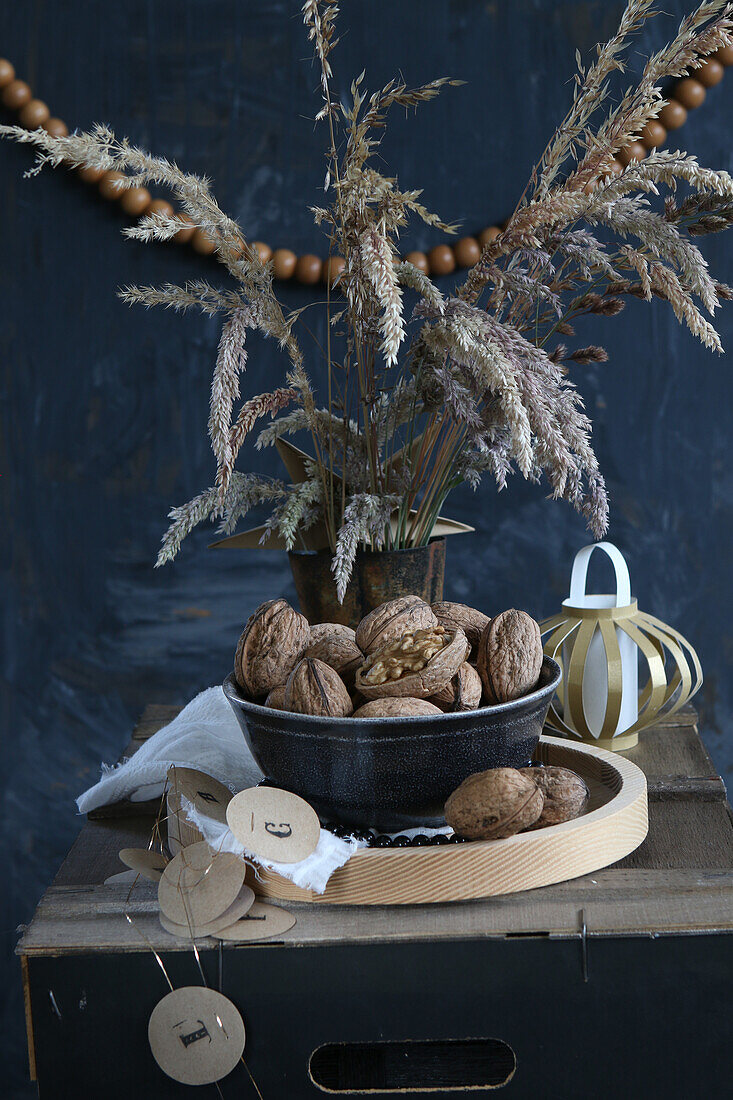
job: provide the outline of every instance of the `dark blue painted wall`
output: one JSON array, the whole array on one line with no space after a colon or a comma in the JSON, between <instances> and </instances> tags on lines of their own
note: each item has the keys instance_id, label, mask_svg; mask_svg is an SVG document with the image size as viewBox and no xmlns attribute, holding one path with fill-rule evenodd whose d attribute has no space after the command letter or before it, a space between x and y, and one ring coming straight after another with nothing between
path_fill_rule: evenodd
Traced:
<instances>
[{"instance_id":1,"label":"dark blue painted wall","mask_svg":"<svg viewBox=\"0 0 733 1100\"><path fill-rule=\"evenodd\" d=\"M227 672L240 625L264 592L293 594L287 565L278 555L208 554L205 533L189 541L175 566L154 573L152 565L168 508L211 482L213 464L206 438L208 384L218 333L215 321L130 310L114 298L118 284L218 275L215 265L188 250L124 242L119 213L63 171L23 181L29 150L7 144L0 148L0 356L2 363L2 652L1 833L5 879L0 906L8 990L0 1033L13 1047L13 1087L20 1089L24 1071L19 973L11 961L17 922L27 920L79 826L72 800L125 745L132 720L146 701L183 701ZM316 252L320 242L307 212L324 177L319 134L305 116L314 113L316 84L295 3L257 0L130 0L29 3L5 6L0 17L0 49L58 114L76 126L103 119L141 144L213 177L218 198L254 238ZM708 679L700 701L705 736L719 768L730 775L732 608L728 555L733 529L729 363L702 350L663 306L634 303L618 319L586 326L581 338L606 344L610 363L575 372L596 425L595 444L612 493L611 536L626 552L641 605L682 629L698 647ZM586 50L615 26L623 4L606 0L395 0L351 0L336 61L343 89L364 66L372 88L401 69L412 83L445 74L467 79L407 123L397 116L383 152L405 186L424 186L427 204L473 231L508 214L532 164L567 104L575 49ZM447 595L493 609L515 605L549 615L565 594L570 558L586 537L574 513L517 481L506 494L459 492L447 511L479 529L450 546ZM711 165L733 171L733 73L679 134L682 145ZM259 343L251 349L246 390L258 393L284 365L274 348ZM703 242L717 276L733 283L728 238ZM638 49L646 54L671 35L672 20L659 19L646 30ZM733 309L718 320L725 344L733 344ZM282 292L288 306L299 306L313 296L292 287ZM404 244L423 248L434 239L420 228ZM251 454L252 469L275 469L270 456ZM664 5L679 17L684 0Z\"/></svg>"}]
</instances>

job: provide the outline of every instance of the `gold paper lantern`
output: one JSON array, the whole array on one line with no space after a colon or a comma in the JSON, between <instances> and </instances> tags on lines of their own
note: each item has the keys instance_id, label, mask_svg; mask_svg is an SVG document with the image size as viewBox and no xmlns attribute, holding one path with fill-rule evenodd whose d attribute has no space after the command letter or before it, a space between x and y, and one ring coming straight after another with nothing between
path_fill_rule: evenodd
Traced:
<instances>
[{"instance_id":1,"label":"gold paper lantern","mask_svg":"<svg viewBox=\"0 0 733 1100\"><path fill-rule=\"evenodd\" d=\"M559 661L564 677L551 705L546 724L569 737L620 752L637 744L639 731L676 712L702 685L702 669L694 649L679 632L654 617L638 610L637 601L632 599L627 565L619 550L610 543L602 542L587 546L577 553L572 570L569 598L562 603L562 612L541 623L545 654ZM585 593L588 561L594 549L604 549L615 567L617 587L615 595ZM639 666L645 662L648 675L639 689Z\"/></svg>"}]
</instances>

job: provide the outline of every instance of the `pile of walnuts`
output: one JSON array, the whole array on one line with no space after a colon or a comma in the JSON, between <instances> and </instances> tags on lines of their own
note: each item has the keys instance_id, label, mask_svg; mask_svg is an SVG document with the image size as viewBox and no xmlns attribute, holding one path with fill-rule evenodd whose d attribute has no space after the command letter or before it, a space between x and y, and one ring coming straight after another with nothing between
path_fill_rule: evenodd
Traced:
<instances>
[{"instance_id":1,"label":"pile of walnuts","mask_svg":"<svg viewBox=\"0 0 733 1100\"><path fill-rule=\"evenodd\" d=\"M496 768L470 775L451 795L445 805L445 820L458 835L469 839L482 840L507 838L519 832L533 830L575 819L588 805L589 791L585 781L570 769L557 766L534 766L522 768Z\"/></svg>"},{"instance_id":2,"label":"pile of walnuts","mask_svg":"<svg viewBox=\"0 0 733 1100\"><path fill-rule=\"evenodd\" d=\"M491 618L463 604L443 602L430 605L417 596L403 596L383 604L364 617L355 630L337 623L312 625L282 598L263 603L248 620L237 647L234 675L244 695L270 708L313 715L337 717L405 717L471 710L521 697L536 688L543 658L539 626L527 613L511 609Z\"/></svg>"}]
</instances>

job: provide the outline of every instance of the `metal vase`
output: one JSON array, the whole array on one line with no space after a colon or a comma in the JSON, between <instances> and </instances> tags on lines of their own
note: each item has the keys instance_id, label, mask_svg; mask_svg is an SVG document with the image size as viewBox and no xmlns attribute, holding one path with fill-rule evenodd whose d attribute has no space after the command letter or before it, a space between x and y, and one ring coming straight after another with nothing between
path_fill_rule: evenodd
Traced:
<instances>
[{"instance_id":1,"label":"metal vase","mask_svg":"<svg viewBox=\"0 0 733 1100\"><path fill-rule=\"evenodd\" d=\"M389 600L403 595L416 594L429 603L442 600L445 563L445 538L435 538L423 547L389 551L359 551L343 603L339 603L331 570L332 552L328 549L317 551L289 551L289 558L301 610L311 623L336 622L355 627L369 611Z\"/></svg>"}]
</instances>

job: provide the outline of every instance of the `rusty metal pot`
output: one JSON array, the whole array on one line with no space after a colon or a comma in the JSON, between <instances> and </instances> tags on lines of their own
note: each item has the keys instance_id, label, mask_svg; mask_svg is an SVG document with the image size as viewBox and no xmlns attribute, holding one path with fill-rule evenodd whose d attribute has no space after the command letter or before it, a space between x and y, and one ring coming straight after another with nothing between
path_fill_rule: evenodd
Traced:
<instances>
[{"instance_id":1,"label":"rusty metal pot","mask_svg":"<svg viewBox=\"0 0 733 1100\"><path fill-rule=\"evenodd\" d=\"M369 611L389 600L404 595L417 594L430 604L442 600L445 563L445 538L435 538L423 547L390 551L359 551L343 604L338 603L335 583L331 570L332 553L329 549L319 551L297 550L288 553L301 610L311 623L336 622L355 627Z\"/></svg>"}]
</instances>

